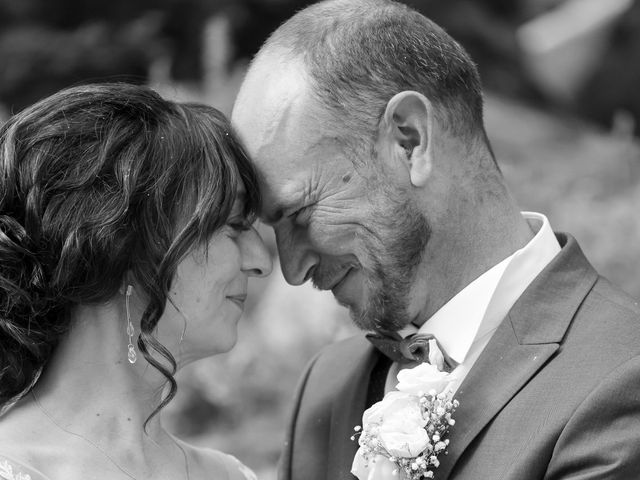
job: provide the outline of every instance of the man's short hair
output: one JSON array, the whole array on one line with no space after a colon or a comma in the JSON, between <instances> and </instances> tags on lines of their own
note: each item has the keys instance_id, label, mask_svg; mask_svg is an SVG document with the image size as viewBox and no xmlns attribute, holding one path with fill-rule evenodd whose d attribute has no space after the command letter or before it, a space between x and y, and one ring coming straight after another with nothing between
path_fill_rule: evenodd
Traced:
<instances>
[{"instance_id":1,"label":"man's short hair","mask_svg":"<svg viewBox=\"0 0 640 480\"><path fill-rule=\"evenodd\" d=\"M301 59L309 75L313 94L335 117L337 130L370 143L377 137L378 126L388 101L397 93L407 90L415 90L425 95L434 107L436 116L450 133L466 141L486 140L483 123L483 105L480 80L476 66L462 47L440 27L408 6L389 0L329 0L312 5L296 14L275 31L267 41L258 56L263 52L277 52L286 58Z\"/></svg>"}]
</instances>

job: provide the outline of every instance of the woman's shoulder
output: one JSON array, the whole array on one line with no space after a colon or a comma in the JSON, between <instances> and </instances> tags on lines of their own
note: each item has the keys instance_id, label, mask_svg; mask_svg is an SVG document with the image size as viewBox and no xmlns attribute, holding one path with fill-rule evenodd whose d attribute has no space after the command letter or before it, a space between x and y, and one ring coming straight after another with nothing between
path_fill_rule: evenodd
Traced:
<instances>
[{"instance_id":1,"label":"woman's shoulder","mask_svg":"<svg viewBox=\"0 0 640 480\"><path fill-rule=\"evenodd\" d=\"M45 475L33 467L28 465L24 462L16 459L0 452L0 480L50 480Z\"/></svg>"},{"instance_id":2,"label":"woman's shoulder","mask_svg":"<svg viewBox=\"0 0 640 480\"><path fill-rule=\"evenodd\" d=\"M199 469L201 469L211 475L212 472L219 472L220 475L226 474L226 478L230 480L257 480L255 473L249 468L232 455L216 450L208 448L194 446L180 441L181 444L188 453L194 465ZM215 475L214 478L219 478Z\"/></svg>"}]
</instances>

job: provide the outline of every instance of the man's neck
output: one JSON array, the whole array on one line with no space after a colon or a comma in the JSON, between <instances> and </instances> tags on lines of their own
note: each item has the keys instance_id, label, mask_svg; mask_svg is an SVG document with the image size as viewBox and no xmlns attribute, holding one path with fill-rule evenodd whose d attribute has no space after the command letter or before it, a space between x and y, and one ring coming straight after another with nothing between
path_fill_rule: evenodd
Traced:
<instances>
[{"instance_id":1,"label":"man's neck","mask_svg":"<svg viewBox=\"0 0 640 480\"><path fill-rule=\"evenodd\" d=\"M414 287L413 296L416 306L422 304L414 323L419 326L423 324L447 302L479 276L527 244L535 235L514 204L500 209L485 209L481 213L478 209L464 221L452 222L446 230L431 238ZM425 305L425 291L428 299Z\"/></svg>"}]
</instances>

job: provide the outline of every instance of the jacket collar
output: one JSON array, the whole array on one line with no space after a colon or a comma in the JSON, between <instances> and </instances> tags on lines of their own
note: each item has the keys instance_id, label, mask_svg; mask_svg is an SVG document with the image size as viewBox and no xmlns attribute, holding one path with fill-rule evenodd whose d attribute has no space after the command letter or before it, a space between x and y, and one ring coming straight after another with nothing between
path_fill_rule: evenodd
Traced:
<instances>
[{"instance_id":1,"label":"jacket collar","mask_svg":"<svg viewBox=\"0 0 640 480\"><path fill-rule=\"evenodd\" d=\"M501 324L456 393L460 405L455 415L456 424L451 430L449 451L436 471L436 479L447 479L455 465L471 442L512 397L528 382L557 350L578 308L597 280L598 274L588 262L574 238L568 235L558 234L557 238L562 247L561 251L531 284L510 311L507 317Z\"/></svg>"}]
</instances>

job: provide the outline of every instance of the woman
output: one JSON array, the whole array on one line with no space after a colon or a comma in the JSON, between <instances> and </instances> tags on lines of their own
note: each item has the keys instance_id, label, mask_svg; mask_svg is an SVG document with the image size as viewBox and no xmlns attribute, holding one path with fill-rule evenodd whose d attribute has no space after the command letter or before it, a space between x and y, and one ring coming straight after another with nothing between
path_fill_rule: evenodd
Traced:
<instances>
[{"instance_id":1,"label":"woman","mask_svg":"<svg viewBox=\"0 0 640 480\"><path fill-rule=\"evenodd\" d=\"M253 477L237 460L219 452L195 448L171 436L162 428L160 412L176 392L175 372L187 363L232 349L236 340L236 324L242 312L249 276L266 276L272 268L269 256L251 222L259 205L255 173L225 118L211 107L165 101L148 88L122 84L81 86L54 94L11 118L0 131L0 402L5 411L0 420L0 479L244 479Z\"/></svg>"}]
</instances>

